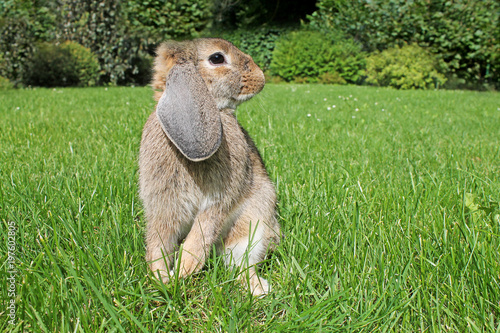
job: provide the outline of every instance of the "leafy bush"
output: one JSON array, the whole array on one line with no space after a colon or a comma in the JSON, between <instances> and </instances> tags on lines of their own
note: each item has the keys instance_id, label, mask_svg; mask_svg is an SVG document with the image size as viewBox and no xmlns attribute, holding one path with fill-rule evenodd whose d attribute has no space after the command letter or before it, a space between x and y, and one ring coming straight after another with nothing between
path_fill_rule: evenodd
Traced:
<instances>
[{"instance_id":1,"label":"leafy bush","mask_svg":"<svg viewBox=\"0 0 500 333\"><path fill-rule=\"evenodd\" d=\"M39 1L24 0L22 1L0 1L0 54L4 56L0 66L0 76L8 78L10 82L16 85L21 83L24 74L26 70L27 62L33 51L33 47L35 40L46 41L54 35L55 25L56 27L54 10L50 10L47 6L51 6L53 2L43 0Z\"/></svg>"},{"instance_id":2,"label":"leafy bush","mask_svg":"<svg viewBox=\"0 0 500 333\"><path fill-rule=\"evenodd\" d=\"M355 83L360 81L364 72L365 61L359 45L351 40L335 41L328 36L316 31L296 31L289 34L277 42L273 53L273 57L271 65L271 74L280 77L285 81L308 82L339 83Z\"/></svg>"},{"instance_id":3,"label":"leafy bush","mask_svg":"<svg viewBox=\"0 0 500 333\"><path fill-rule=\"evenodd\" d=\"M209 15L208 0L189 0L185 1L169 0L162 1L154 0L135 1L107 0L84 1L76 0L55 1L47 0L0 0L0 53L5 55L5 62L0 68L0 75L10 79L13 83L18 84L28 79L23 77L27 72L28 63L33 56L34 46L41 42L56 43L71 40L91 49L98 59L101 73L98 84L145 84L149 81L150 73L151 57L157 44L164 39L190 38L195 37L206 26Z\"/></svg>"},{"instance_id":4,"label":"leafy bush","mask_svg":"<svg viewBox=\"0 0 500 333\"><path fill-rule=\"evenodd\" d=\"M380 53L373 54L367 58L367 67L366 71L367 77L366 82L381 86L389 86L402 89L412 89L417 88L426 89L441 85L446 82L446 78L436 70L436 59L424 49L415 44L413 45L406 45L401 48L397 47L391 48Z\"/></svg>"},{"instance_id":5,"label":"leafy bush","mask_svg":"<svg viewBox=\"0 0 500 333\"><path fill-rule=\"evenodd\" d=\"M0 76L0 90L5 90L13 88L13 84L6 78L2 76Z\"/></svg>"},{"instance_id":6,"label":"leafy bush","mask_svg":"<svg viewBox=\"0 0 500 333\"><path fill-rule=\"evenodd\" d=\"M151 57L157 44L165 39L193 38L206 26L209 10L207 0L188 0L184 1L168 0L164 1L154 0L134 1L106 0L86 1L74 0L61 1L59 13L61 22L59 40L73 40L90 49L98 58L101 69L100 84L145 84L149 80Z\"/></svg>"},{"instance_id":7,"label":"leafy bush","mask_svg":"<svg viewBox=\"0 0 500 333\"><path fill-rule=\"evenodd\" d=\"M168 39L191 38L196 36L207 26L210 13L209 0L193 0L177 1L169 0L165 1L153 0L131 0L125 2L127 19L129 25L134 34L139 35L143 38L155 39L157 41Z\"/></svg>"},{"instance_id":8,"label":"leafy bush","mask_svg":"<svg viewBox=\"0 0 500 333\"><path fill-rule=\"evenodd\" d=\"M489 83L498 84L500 72L495 65L498 61L500 32L499 28L500 4L497 0L435 0L431 1L425 0L408 1L404 0L358 0L354 1L334 0L318 0L318 10L309 17L311 27L316 29L335 30L342 30L350 37L360 42L365 50L372 52L407 43L416 43L423 47L427 47L434 54L446 65L449 76L461 81L478 84Z\"/></svg>"},{"instance_id":9,"label":"leafy bush","mask_svg":"<svg viewBox=\"0 0 500 333\"><path fill-rule=\"evenodd\" d=\"M255 29L241 29L226 33L218 34L213 34L231 42L242 51L252 56L257 65L264 71L267 71L270 67L272 56L276 43L280 36L286 34L289 30L285 28L278 28L276 27L272 28L262 27Z\"/></svg>"},{"instance_id":10,"label":"leafy bush","mask_svg":"<svg viewBox=\"0 0 500 333\"><path fill-rule=\"evenodd\" d=\"M74 69L78 74L79 81L79 85L84 86L92 86L96 85L99 75L99 69L100 71L99 63L95 55L89 49L84 47L79 44L74 42L67 41L61 45L61 48L68 50L71 56L74 61Z\"/></svg>"},{"instance_id":11,"label":"leafy bush","mask_svg":"<svg viewBox=\"0 0 500 333\"><path fill-rule=\"evenodd\" d=\"M90 50L76 43L68 41L60 45L45 43L39 45L33 57L27 74L24 83L28 85L50 87L55 86L91 86L95 85L99 77L99 64L96 58Z\"/></svg>"},{"instance_id":12,"label":"leafy bush","mask_svg":"<svg viewBox=\"0 0 500 333\"><path fill-rule=\"evenodd\" d=\"M131 59L135 57L139 47L126 34L126 26L122 16L122 8L119 0L106 0L90 1L68 0L61 3L60 13L61 17L61 23L59 40L71 40L91 49L92 52L97 56L101 70L101 75L99 79L99 83L104 84L116 84L121 80L125 80L125 71L131 66Z\"/></svg>"},{"instance_id":13,"label":"leafy bush","mask_svg":"<svg viewBox=\"0 0 500 333\"><path fill-rule=\"evenodd\" d=\"M26 17L12 18L9 17L2 20L0 24L0 54L4 54L4 60L0 66L0 75L10 79L17 84L21 81L24 71L27 59L31 53L32 49L32 44L31 27Z\"/></svg>"},{"instance_id":14,"label":"leafy bush","mask_svg":"<svg viewBox=\"0 0 500 333\"><path fill-rule=\"evenodd\" d=\"M4 90L9 89L13 87L13 85L8 78L4 77L0 75L0 90ZM5 68L5 62L3 54L4 53L0 53L0 73L1 73L3 68Z\"/></svg>"},{"instance_id":15,"label":"leafy bush","mask_svg":"<svg viewBox=\"0 0 500 333\"><path fill-rule=\"evenodd\" d=\"M347 83L338 72L330 73L331 72L327 72L322 74L318 77L318 83L327 84L345 84Z\"/></svg>"},{"instance_id":16,"label":"leafy bush","mask_svg":"<svg viewBox=\"0 0 500 333\"><path fill-rule=\"evenodd\" d=\"M151 82L152 75L152 71L153 57L145 52L140 52L137 56L131 59L131 66L126 69L124 73L124 78L118 82L119 84L134 85L144 86Z\"/></svg>"}]
</instances>

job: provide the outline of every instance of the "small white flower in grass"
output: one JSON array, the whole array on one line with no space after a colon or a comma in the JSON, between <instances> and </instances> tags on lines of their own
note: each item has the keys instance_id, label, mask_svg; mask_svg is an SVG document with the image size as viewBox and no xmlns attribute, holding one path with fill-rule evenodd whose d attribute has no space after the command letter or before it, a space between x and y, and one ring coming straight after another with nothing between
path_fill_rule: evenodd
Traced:
<instances>
[{"instance_id":1,"label":"small white flower in grass","mask_svg":"<svg viewBox=\"0 0 500 333\"><path fill-rule=\"evenodd\" d=\"M375 102L375 105L378 105L378 102Z\"/></svg>"},{"instance_id":2,"label":"small white flower in grass","mask_svg":"<svg viewBox=\"0 0 500 333\"><path fill-rule=\"evenodd\" d=\"M352 95L349 95L350 98L352 98Z\"/></svg>"},{"instance_id":3,"label":"small white flower in grass","mask_svg":"<svg viewBox=\"0 0 500 333\"><path fill-rule=\"evenodd\" d=\"M16 110L20 110L20 107L16 107Z\"/></svg>"},{"instance_id":4,"label":"small white flower in grass","mask_svg":"<svg viewBox=\"0 0 500 333\"><path fill-rule=\"evenodd\" d=\"M358 101L358 99L356 98L354 98L354 101Z\"/></svg>"},{"instance_id":5,"label":"small white flower in grass","mask_svg":"<svg viewBox=\"0 0 500 333\"><path fill-rule=\"evenodd\" d=\"M338 96L340 100L341 98L343 97L339 95L340 96Z\"/></svg>"},{"instance_id":6,"label":"small white flower in grass","mask_svg":"<svg viewBox=\"0 0 500 333\"><path fill-rule=\"evenodd\" d=\"M352 119L355 119L356 117L357 116L352 116Z\"/></svg>"},{"instance_id":7,"label":"small white flower in grass","mask_svg":"<svg viewBox=\"0 0 500 333\"><path fill-rule=\"evenodd\" d=\"M357 108L354 110L357 112L360 110Z\"/></svg>"},{"instance_id":8,"label":"small white flower in grass","mask_svg":"<svg viewBox=\"0 0 500 333\"><path fill-rule=\"evenodd\" d=\"M324 101L327 101L327 98L324 98Z\"/></svg>"},{"instance_id":9,"label":"small white flower in grass","mask_svg":"<svg viewBox=\"0 0 500 333\"><path fill-rule=\"evenodd\" d=\"M380 110L384 112L386 110L384 109Z\"/></svg>"},{"instance_id":10,"label":"small white flower in grass","mask_svg":"<svg viewBox=\"0 0 500 333\"><path fill-rule=\"evenodd\" d=\"M108 88L106 86L105 91L108 91Z\"/></svg>"},{"instance_id":11,"label":"small white flower in grass","mask_svg":"<svg viewBox=\"0 0 500 333\"><path fill-rule=\"evenodd\" d=\"M311 114L307 114L307 117L311 117Z\"/></svg>"},{"instance_id":12,"label":"small white flower in grass","mask_svg":"<svg viewBox=\"0 0 500 333\"><path fill-rule=\"evenodd\" d=\"M331 108L332 107L327 107L327 111L328 109L330 112Z\"/></svg>"},{"instance_id":13,"label":"small white flower in grass","mask_svg":"<svg viewBox=\"0 0 500 333\"><path fill-rule=\"evenodd\" d=\"M332 108L336 108L336 105L332 105Z\"/></svg>"},{"instance_id":14,"label":"small white flower in grass","mask_svg":"<svg viewBox=\"0 0 500 333\"><path fill-rule=\"evenodd\" d=\"M129 105L129 102L126 102L126 105Z\"/></svg>"}]
</instances>

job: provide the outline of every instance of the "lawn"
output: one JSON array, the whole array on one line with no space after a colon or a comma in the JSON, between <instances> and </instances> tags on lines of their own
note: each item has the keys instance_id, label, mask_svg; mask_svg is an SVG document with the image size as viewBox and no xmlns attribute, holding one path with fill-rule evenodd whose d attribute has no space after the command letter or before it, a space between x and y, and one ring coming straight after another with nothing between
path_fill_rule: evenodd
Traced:
<instances>
[{"instance_id":1,"label":"lawn","mask_svg":"<svg viewBox=\"0 0 500 333\"><path fill-rule=\"evenodd\" d=\"M274 286L270 295L256 300L237 283L237 272L226 270L220 257L212 256L203 271L186 279L163 285L148 277L144 243L145 222L137 191L137 159L142 127L154 106L149 88L127 88L45 89L0 91L0 296L0 330L18 332L256 332L409 331L500 332L500 94L492 92L437 91L402 91L372 87L269 84L262 93L238 109L238 118L256 141L278 193L280 223L286 237L259 270Z\"/></svg>"}]
</instances>

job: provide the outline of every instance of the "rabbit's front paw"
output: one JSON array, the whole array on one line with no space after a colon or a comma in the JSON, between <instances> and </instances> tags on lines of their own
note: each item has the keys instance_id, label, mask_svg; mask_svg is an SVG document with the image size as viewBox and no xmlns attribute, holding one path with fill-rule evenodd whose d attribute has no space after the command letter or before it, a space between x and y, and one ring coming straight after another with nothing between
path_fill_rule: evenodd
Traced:
<instances>
[{"instance_id":1,"label":"rabbit's front paw","mask_svg":"<svg viewBox=\"0 0 500 333\"><path fill-rule=\"evenodd\" d=\"M170 281L171 277L173 277L172 272L169 272L165 270L155 270L157 271L152 271L155 278L162 281L165 285L166 284Z\"/></svg>"},{"instance_id":2,"label":"rabbit's front paw","mask_svg":"<svg viewBox=\"0 0 500 333\"><path fill-rule=\"evenodd\" d=\"M198 271L202 268L203 264L199 257L196 256L185 252L182 255L181 260L179 266L179 276L181 277L185 277L194 273Z\"/></svg>"},{"instance_id":3,"label":"rabbit's front paw","mask_svg":"<svg viewBox=\"0 0 500 333\"><path fill-rule=\"evenodd\" d=\"M255 276L251 277L249 282L250 284L250 290L253 296L260 297L262 297L266 295L271 291L271 287L267 280L257 277L259 276L253 275Z\"/></svg>"}]
</instances>

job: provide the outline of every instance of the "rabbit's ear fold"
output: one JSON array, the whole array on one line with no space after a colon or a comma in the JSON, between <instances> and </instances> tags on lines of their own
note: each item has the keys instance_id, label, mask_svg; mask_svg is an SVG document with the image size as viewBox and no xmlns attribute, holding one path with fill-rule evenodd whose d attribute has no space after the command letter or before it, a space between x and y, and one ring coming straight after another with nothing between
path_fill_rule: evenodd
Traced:
<instances>
[{"instance_id":1,"label":"rabbit's ear fold","mask_svg":"<svg viewBox=\"0 0 500 333\"><path fill-rule=\"evenodd\" d=\"M213 155L220 146L222 138L222 126L219 112L215 101L209 92L203 79L191 61L188 61L174 65L167 75L165 90L158 103L156 113L162 127L166 134L185 157L192 161L202 161Z\"/></svg>"}]
</instances>

